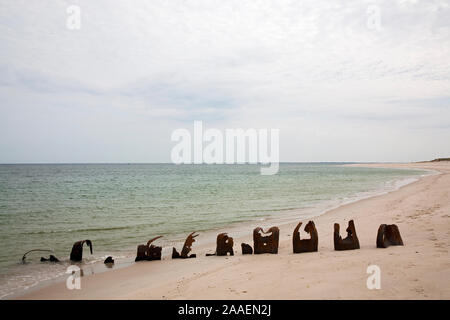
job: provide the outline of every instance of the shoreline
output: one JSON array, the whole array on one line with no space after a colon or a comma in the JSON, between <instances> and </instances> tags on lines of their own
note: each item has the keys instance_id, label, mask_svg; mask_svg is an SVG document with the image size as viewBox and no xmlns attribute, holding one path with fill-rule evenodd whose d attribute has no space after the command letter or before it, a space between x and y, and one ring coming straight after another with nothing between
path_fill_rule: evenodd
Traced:
<instances>
[{"instance_id":1,"label":"shoreline","mask_svg":"<svg viewBox=\"0 0 450 320\"><path fill-rule=\"evenodd\" d=\"M204 253L214 251L214 245L193 245L193 252L198 254L196 259L180 260L167 260L137 263L130 266L83 277L81 290L67 290L64 283L57 283L33 290L23 295L15 297L21 299L188 299L251 299L346 298L351 292L343 294L320 295L321 291L311 290L313 285L303 283L310 281L321 283L335 273L330 270L323 270L324 258L347 265L348 261L341 258L349 257L363 263L358 273L360 280L359 287L365 287L365 261L372 255L378 256L384 254L389 257L394 253L400 254L402 250L413 250L414 244L410 239L407 224L401 216L385 217L369 228L362 220L368 220L371 225L375 217L352 210L359 207L370 207L373 202L385 202L387 198L396 198L429 184L430 179L436 179L443 176L447 177L450 170L450 164L350 164L350 166L379 167L392 167L397 166L437 171L441 174L431 174L391 192L363 199L331 209L314 219L319 233L319 253L292 254L291 233L298 221L280 224L280 249L278 255L241 256L239 243L244 242L252 244L250 231L247 236L237 237L230 233L235 239L235 257L205 257ZM341 231L350 218L355 219L356 228L361 244L361 249L344 252L334 252L332 245L332 224L336 222L341 223ZM387 249L375 249L375 239L379 223L398 223L406 247L391 247ZM300 277L294 286L287 280L286 287L268 292L266 286L273 282L261 279L261 272L266 269L271 276L265 275L266 279L286 281L288 277L282 276L268 270L271 266L286 269L284 273L294 278ZM450 297L448 289L430 293L422 289L412 295L413 298ZM375 294L381 290L370 290L363 288L365 295L354 296L350 298L367 298L367 293L374 298L409 298L405 291L398 297L394 296L386 297ZM292 269L294 264L301 268L301 264L306 259L311 260L306 262L302 277ZM447 282L450 268L446 262L444 270ZM308 271L312 263L315 277L308 277ZM349 283L343 289L348 290L356 283L347 278ZM447 245L443 250L448 254L448 231L445 238ZM289 287L300 287L302 292L294 292ZM246 286L245 290L232 289L232 287ZM445 221L440 227L448 226L448 214ZM322 268L321 276L315 273ZM339 266L332 268L341 271ZM356 268L354 262L350 269ZM353 212L349 217L347 211ZM328 285L334 285L332 280ZM303 230L300 237L304 237ZM445 203L448 207L448 198Z\"/></svg>"}]
</instances>

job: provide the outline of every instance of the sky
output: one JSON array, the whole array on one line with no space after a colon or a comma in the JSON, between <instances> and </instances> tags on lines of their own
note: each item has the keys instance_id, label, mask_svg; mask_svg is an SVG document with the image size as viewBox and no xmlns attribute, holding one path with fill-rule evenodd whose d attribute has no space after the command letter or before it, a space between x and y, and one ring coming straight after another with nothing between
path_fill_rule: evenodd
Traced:
<instances>
[{"instance_id":1,"label":"sky","mask_svg":"<svg viewBox=\"0 0 450 320\"><path fill-rule=\"evenodd\" d=\"M275 0L271 1L187 0L119 1L108 0L36 1L2 0L0 4L0 163L20 163L171 162L171 132L182 127L192 131L194 120L202 121L205 128L279 129L281 161L291 162L336 161L418 161L450 156L450 1L427 0L351 1L332 0L296 1ZM73 4L79 8L79 28L74 27Z\"/></svg>"}]
</instances>

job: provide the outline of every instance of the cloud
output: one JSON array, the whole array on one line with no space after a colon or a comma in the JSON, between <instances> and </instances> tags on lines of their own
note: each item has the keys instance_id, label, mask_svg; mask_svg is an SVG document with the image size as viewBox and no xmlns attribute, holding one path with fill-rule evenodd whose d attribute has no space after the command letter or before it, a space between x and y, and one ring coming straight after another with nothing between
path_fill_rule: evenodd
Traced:
<instances>
[{"instance_id":1,"label":"cloud","mask_svg":"<svg viewBox=\"0 0 450 320\"><path fill-rule=\"evenodd\" d=\"M215 127L256 127L279 128L286 161L369 160L410 160L450 154L450 149L444 139L449 138L450 50L450 8L447 1L250 1L104 1L50 1L28 2L11 0L0 3L0 111L3 116L0 122L0 162L71 161L72 152L63 154L58 148L65 140L58 141L58 135L77 143L77 160L92 161L91 153L101 145L108 149L94 156L102 162L133 161L170 161L170 132L181 126L189 126L193 120L202 120ZM67 7L74 4L81 7L81 30L66 29ZM50 128L52 137L40 136L40 149L31 154L22 151L29 149L30 138ZM358 153L334 145L349 145L356 139L354 130L358 130ZM27 114L38 114L36 123L31 120L26 128L20 119ZM375 144L382 151L384 145L402 146L374 154L370 149ZM323 146L323 151L301 152L314 144ZM96 145L85 132L98 136ZM373 28L373 19L379 22L379 28ZM57 124L64 117L65 128ZM296 139L303 134L309 141ZM371 137L376 130L379 138ZM411 141L422 141L420 146Z\"/></svg>"}]
</instances>

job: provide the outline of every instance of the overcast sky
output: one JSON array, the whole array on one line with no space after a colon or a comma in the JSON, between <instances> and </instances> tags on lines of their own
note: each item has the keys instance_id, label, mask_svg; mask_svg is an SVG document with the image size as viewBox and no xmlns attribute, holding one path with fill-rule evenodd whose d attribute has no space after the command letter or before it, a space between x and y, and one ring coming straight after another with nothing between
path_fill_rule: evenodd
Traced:
<instances>
[{"instance_id":1,"label":"overcast sky","mask_svg":"<svg viewBox=\"0 0 450 320\"><path fill-rule=\"evenodd\" d=\"M170 152L175 143L169 139L176 128L192 129L194 120L202 120L205 128L275 128L280 130L280 161L414 161L450 156L450 1L329 1L265 1L191 0L113 1L109 0L37 1L1 0L0 5L0 163L33 162L170 162ZM70 5L78 5L81 10L81 29L70 30L66 20L73 15L66 11Z\"/></svg>"}]
</instances>

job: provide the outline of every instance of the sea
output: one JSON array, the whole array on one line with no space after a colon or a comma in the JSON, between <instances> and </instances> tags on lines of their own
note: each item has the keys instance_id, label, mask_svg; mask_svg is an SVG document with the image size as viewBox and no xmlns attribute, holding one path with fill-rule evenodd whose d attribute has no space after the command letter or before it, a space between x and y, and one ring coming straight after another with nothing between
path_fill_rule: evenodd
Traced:
<instances>
[{"instance_id":1,"label":"sea","mask_svg":"<svg viewBox=\"0 0 450 320\"><path fill-rule=\"evenodd\" d=\"M424 170L351 167L338 163L281 163L277 175L260 175L260 165L241 164L227 165L121 164L10 164L0 165L0 299L9 299L38 286L64 276L70 263L69 256L73 243L79 240L90 239L93 243L94 254L85 247L82 265L86 273L95 269L93 265L100 265L107 256L113 256L117 264L124 266L133 263L137 246L156 236L163 235L162 246L167 247L182 243L187 234L193 231L200 233L246 225L250 234L253 227L268 221L272 224L283 221L295 221L317 216L334 207L368 197L392 191L430 173ZM56 264L40 262L40 256L48 257L51 253L62 261ZM53 252L31 252L22 260L24 253L33 249L45 249Z\"/></svg>"}]
</instances>

